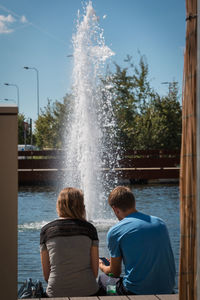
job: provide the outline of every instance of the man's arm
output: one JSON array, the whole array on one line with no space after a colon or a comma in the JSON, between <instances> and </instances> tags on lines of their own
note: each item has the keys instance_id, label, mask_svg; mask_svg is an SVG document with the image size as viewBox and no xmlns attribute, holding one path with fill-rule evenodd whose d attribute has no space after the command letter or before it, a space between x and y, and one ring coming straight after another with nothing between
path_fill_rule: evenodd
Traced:
<instances>
[{"instance_id":1,"label":"man's arm","mask_svg":"<svg viewBox=\"0 0 200 300\"><path fill-rule=\"evenodd\" d=\"M121 267L122 257L111 257L110 260L110 264L111 265L107 266L103 263L101 259L99 259L99 266L100 270L106 274L113 273L114 277L119 277L121 273Z\"/></svg>"}]
</instances>

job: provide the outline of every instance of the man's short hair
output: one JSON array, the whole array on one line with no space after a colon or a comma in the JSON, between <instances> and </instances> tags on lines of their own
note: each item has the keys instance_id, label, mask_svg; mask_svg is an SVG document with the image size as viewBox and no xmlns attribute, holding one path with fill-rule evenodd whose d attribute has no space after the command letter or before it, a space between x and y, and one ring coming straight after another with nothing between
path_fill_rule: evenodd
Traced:
<instances>
[{"instance_id":1,"label":"man's short hair","mask_svg":"<svg viewBox=\"0 0 200 300\"><path fill-rule=\"evenodd\" d=\"M109 196L108 201L108 202L111 207L113 206L118 208L122 210L123 211L125 211L131 208L135 208L135 198L130 188L129 188L125 186L117 186L117 187L113 189Z\"/></svg>"}]
</instances>

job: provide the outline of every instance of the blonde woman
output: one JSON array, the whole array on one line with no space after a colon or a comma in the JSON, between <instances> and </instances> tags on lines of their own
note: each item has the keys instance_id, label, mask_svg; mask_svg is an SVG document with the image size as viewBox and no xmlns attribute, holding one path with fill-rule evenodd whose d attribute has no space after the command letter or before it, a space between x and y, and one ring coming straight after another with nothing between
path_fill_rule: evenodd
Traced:
<instances>
[{"instance_id":1,"label":"blonde woman","mask_svg":"<svg viewBox=\"0 0 200 300\"><path fill-rule=\"evenodd\" d=\"M41 260L44 278L48 283L46 291L48 297L82 296L97 295L99 288L96 279L98 275L99 256L98 243L98 237L96 229L93 225L85 220L85 212L84 199L82 191L75 188L70 187L62 190L58 196L56 208L59 218L47 224L41 229L40 238L40 244Z\"/></svg>"}]
</instances>

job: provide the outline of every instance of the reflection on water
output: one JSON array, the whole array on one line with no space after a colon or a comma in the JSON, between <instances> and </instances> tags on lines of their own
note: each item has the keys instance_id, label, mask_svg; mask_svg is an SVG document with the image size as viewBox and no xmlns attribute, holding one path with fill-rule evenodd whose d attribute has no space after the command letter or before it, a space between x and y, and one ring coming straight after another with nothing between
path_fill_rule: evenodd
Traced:
<instances>
[{"instance_id":1,"label":"reflection on water","mask_svg":"<svg viewBox=\"0 0 200 300\"><path fill-rule=\"evenodd\" d=\"M40 261L39 242L40 228L50 221L57 218L56 209L56 201L59 191L54 187L23 187L19 189L18 208L18 281L20 282L29 277L42 280L45 286L42 275L42 271ZM145 213L158 216L166 222L168 227L176 262L177 273L178 273L179 253L179 238L180 234L179 227L179 187L176 185L147 185L143 186L131 186L136 198L137 209ZM117 222L116 218L108 206L105 220L105 216L97 220L92 221L96 227L98 232L100 243L100 256L108 256L108 252L106 246L106 233L111 226ZM177 275L176 284L176 291L178 277Z\"/></svg>"}]
</instances>

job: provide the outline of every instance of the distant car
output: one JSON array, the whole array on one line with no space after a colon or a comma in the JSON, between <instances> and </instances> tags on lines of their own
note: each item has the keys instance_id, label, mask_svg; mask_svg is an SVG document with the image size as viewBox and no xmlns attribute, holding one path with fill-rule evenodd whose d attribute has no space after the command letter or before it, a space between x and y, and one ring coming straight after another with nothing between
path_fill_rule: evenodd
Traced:
<instances>
[{"instance_id":1,"label":"distant car","mask_svg":"<svg viewBox=\"0 0 200 300\"><path fill-rule=\"evenodd\" d=\"M34 150L38 150L38 147L34 145L27 144L25 145L18 145L18 151L23 151Z\"/></svg>"},{"instance_id":2,"label":"distant car","mask_svg":"<svg viewBox=\"0 0 200 300\"><path fill-rule=\"evenodd\" d=\"M28 150L32 151L31 150L35 151L33 150L38 150L38 147L33 145L25 144L27 145L18 145L18 151L30 151ZM23 156L18 156L18 159L26 159L29 157Z\"/></svg>"}]
</instances>

